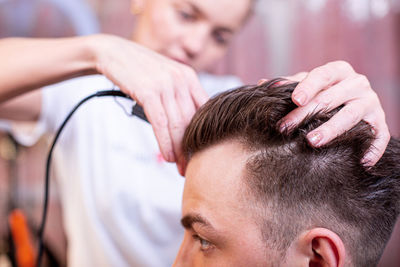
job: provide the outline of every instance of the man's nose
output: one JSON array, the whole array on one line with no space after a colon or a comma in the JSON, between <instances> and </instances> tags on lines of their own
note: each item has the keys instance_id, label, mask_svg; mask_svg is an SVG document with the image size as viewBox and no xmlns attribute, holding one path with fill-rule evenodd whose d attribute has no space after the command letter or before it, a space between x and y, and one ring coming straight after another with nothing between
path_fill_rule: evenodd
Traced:
<instances>
[{"instance_id":1,"label":"man's nose","mask_svg":"<svg viewBox=\"0 0 400 267\"><path fill-rule=\"evenodd\" d=\"M182 242L179 250L174 262L172 266L175 267L182 267L189 266L189 255L187 247L187 238L186 233Z\"/></svg>"},{"instance_id":2,"label":"man's nose","mask_svg":"<svg viewBox=\"0 0 400 267\"><path fill-rule=\"evenodd\" d=\"M182 265L181 254L180 256L181 252L181 248L178 253L172 266L173 267L180 267L184 265Z\"/></svg>"},{"instance_id":3,"label":"man's nose","mask_svg":"<svg viewBox=\"0 0 400 267\"><path fill-rule=\"evenodd\" d=\"M209 35L209 30L207 26L208 25L204 25L200 24L193 28L189 31L186 34L183 41L183 47L189 59L193 59L197 57L205 48Z\"/></svg>"}]
</instances>

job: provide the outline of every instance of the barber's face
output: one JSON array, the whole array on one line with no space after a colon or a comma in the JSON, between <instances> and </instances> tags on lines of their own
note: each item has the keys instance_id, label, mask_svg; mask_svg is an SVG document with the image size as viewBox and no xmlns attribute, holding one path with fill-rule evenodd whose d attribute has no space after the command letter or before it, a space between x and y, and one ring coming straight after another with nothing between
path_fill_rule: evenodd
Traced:
<instances>
[{"instance_id":1,"label":"barber's face","mask_svg":"<svg viewBox=\"0 0 400 267\"><path fill-rule=\"evenodd\" d=\"M246 199L243 190L242 174L248 155L237 142L226 142L211 147L199 153L195 154L188 164L183 198L182 217L182 223L185 228L185 235L175 262L175 266L267 266L274 261L265 245L261 239L260 231L251 215L254 210Z\"/></svg>"},{"instance_id":2,"label":"barber's face","mask_svg":"<svg viewBox=\"0 0 400 267\"><path fill-rule=\"evenodd\" d=\"M238 31L245 20L250 8L251 0L133 0L133 5L142 3L142 10L138 17L138 24L133 37L134 41L146 46L166 56L191 66L198 71L203 70L208 67L223 56L234 34Z\"/></svg>"}]
</instances>

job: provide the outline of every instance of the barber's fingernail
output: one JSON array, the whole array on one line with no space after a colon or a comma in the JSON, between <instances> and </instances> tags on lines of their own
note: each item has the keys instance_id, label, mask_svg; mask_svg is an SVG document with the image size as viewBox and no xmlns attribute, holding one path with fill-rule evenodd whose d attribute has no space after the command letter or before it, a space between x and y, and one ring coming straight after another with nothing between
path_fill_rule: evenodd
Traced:
<instances>
[{"instance_id":1,"label":"barber's fingernail","mask_svg":"<svg viewBox=\"0 0 400 267\"><path fill-rule=\"evenodd\" d=\"M173 152L169 152L171 153L168 153L168 160L166 161L171 162L175 162L175 156Z\"/></svg>"},{"instance_id":2,"label":"barber's fingernail","mask_svg":"<svg viewBox=\"0 0 400 267\"><path fill-rule=\"evenodd\" d=\"M280 132L283 132L288 129L288 123L286 122L282 122L279 127Z\"/></svg>"},{"instance_id":3,"label":"barber's fingernail","mask_svg":"<svg viewBox=\"0 0 400 267\"><path fill-rule=\"evenodd\" d=\"M265 79L260 79L257 84L259 86L267 82L269 80Z\"/></svg>"},{"instance_id":4,"label":"barber's fingernail","mask_svg":"<svg viewBox=\"0 0 400 267\"><path fill-rule=\"evenodd\" d=\"M184 177L184 173L185 175L184 171L184 167L182 165L178 164L177 163L177 168L180 175Z\"/></svg>"},{"instance_id":5,"label":"barber's fingernail","mask_svg":"<svg viewBox=\"0 0 400 267\"><path fill-rule=\"evenodd\" d=\"M307 97L306 97L305 93L301 92L298 93L294 95L294 99L297 104L301 106L305 104L306 100Z\"/></svg>"},{"instance_id":6,"label":"barber's fingernail","mask_svg":"<svg viewBox=\"0 0 400 267\"><path fill-rule=\"evenodd\" d=\"M361 161L362 164L367 167L370 167L374 165L373 157L375 156L373 152L368 152L363 158Z\"/></svg>"},{"instance_id":7,"label":"barber's fingernail","mask_svg":"<svg viewBox=\"0 0 400 267\"><path fill-rule=\"evenodd\" d=\"M375 131L374 127L371 127L371 132L375 137L376 133L376 129Z\"/></svg>"},{"instance_id":8,"label":"barber's fingernail","mask_svg":"<svg viewBox=\"0 0 400 267\"><path fill-rule=\"evenodd\" d=\"M319 132L315 132L310 134L307 136L308 141L314 146L319 146L322 140L322 134Z\"/></svg>"},{"instance_id":9,"label":"barber's fingernail","mask_svg":"<svg viewBox=\"0 0 400 267\"><path fill-rule=\"evenodd\" d=\"M292 83L291 81L287 80L283 80L276 82L274 85L280 86L285 85Z\"/></svg>"},{"instance_id":10,"label":"barber's fingernail","mask_svg":"<svg viewBox=\"0 0 400 267\"><path fill-rule=\"evenodd\" d=\"M367 165L368 166L370 161L371 161L368 154L366 155L362 158L361 162L363 165Z\"/></svg>"}]
</instances>

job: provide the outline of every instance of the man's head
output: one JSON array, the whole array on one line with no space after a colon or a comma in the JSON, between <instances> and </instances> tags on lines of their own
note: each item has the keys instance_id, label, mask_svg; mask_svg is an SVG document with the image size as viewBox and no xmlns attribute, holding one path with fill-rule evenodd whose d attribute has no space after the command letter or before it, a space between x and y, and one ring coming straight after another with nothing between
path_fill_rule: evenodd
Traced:
<instances>
[{"instance_id":1,"label":"man's head","mask_svg":"<svg viewBox=\"0 0 400 267\"><path fill-rule=\"evenodd\" d=\"M383 157L374 168L366 169L360 162L374 137L369 126L364 121L323 148L313 148L307 143L306 133L328 120L337 110L311 115L292 131L281 134L278 129L278 121L296 107L291 100L291 94L296 84L277 86L274 81L261 86L247 87L223 93L212 99L196 113L185 133L183 147L188 163L183 201L183 224L186 230L184 239L175 265L242 266L371 266L377 263L394 226L399 210L398 204L400 184L400 141L392 139Z\"/></svg>"}]
</instances>

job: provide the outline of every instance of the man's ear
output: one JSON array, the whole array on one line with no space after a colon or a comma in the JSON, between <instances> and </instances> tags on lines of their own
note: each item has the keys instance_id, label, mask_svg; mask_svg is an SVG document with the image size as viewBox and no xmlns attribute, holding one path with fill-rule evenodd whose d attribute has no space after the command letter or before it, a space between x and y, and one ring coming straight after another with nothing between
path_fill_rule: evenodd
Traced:
<instances>
[{"instance_id":1,"label":"man's ear","mask_svg":"<svg viewBox=\"0 0 400 267\"><path fill-rule=\"evenodd\" d=\"M340 267L344 266L346 254L345 248L342 240L337 234L332 231L325 228L314 228L309 230L304 237L304 245L311 249L310 254L310 262L309 266L316 267L324 266L328 267Z\"/></svg>"},{"instance_id":2,"label":"man's ear","mask_svg":"<svg viewBox=\"0 0 400 267\"><path fill-rule=\"evenodd\" d=\"M346 251L342 240L337 234L330 230L323 228L314 228L301 234L298 240L289 249L288 253L289 257L288 262L295 262L302 263L301 266L318 267L343 267L346 260Z\"/></svg>"}]
</instances>

